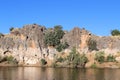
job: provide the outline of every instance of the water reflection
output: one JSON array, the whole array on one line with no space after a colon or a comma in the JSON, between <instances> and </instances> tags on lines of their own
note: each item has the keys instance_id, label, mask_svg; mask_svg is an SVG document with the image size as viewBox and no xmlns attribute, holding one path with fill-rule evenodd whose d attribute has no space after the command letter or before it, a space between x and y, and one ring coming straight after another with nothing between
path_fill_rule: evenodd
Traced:
<instances>
[{"instance_id":1,"label":"water reflection","mask_svg":"<svg viewBox=\"0 0 120 80\"><path fill-rule=\"evenodd\" d=\"M120 75L120 69L78 69L62 68L48 68L32 67L0 67L0 80L119 80L120 78L119 73Z\"/></svg>"}]
</instances>

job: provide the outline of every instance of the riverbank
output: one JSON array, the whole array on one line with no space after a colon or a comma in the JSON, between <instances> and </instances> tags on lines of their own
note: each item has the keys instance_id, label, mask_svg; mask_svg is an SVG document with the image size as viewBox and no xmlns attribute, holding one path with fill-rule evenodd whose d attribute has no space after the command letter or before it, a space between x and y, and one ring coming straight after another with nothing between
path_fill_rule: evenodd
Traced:
<instances>
[{"instance_id":1,"label":"riverbank","mask_svg":"<svg viewBox=\"0 0 120 80\"><path fill-rule=\"evenodd\" d=\"M58 63L47 66L49 65L46 65L35 64L33 65L24 65L20 64L22 65L14 64L10 64L6 62L2 62L4 63L0 63L0 67L39 67L52 68L108 68L117 69L115 68L119 69L120 67L120 63L116 62L111 62L97 63L93 64L90 66L89 64L90 62L85 65L85 67L78 66L76 67L72 65L63 65L62 63L60 64L61 63L57 64Z\"/></svg>"}]
</instances>

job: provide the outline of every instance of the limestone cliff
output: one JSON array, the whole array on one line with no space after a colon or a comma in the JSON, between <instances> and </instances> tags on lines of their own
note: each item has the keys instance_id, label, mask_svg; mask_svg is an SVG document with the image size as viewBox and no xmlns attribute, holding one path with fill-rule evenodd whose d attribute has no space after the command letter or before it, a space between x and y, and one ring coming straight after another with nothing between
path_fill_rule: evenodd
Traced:
<instances>
[{"instance_id":1,"label":"limestone cliff","mask_svg":"<svg viewBox=\"0 0 120 80\"><path fill-rule=\"evenodd\" d=\"M36 24L32 24L30 25L26 25L22 27L24 28L16 28L12 30L9 34L6 34L0 35L0 54L1 56L12 55L18 62L18 64L22 65L35 64L39 64L41 58L45 58L49 63L49 61L54 59L56 54L58 54L58 53L54 47L51 47L45 46L44 41L44 35L46 31L46 28L43 26L41 26ZM67 54L69 53L71 48L74 47L76 47L77 48L79 52L89 53L90 40L94 40L95 41L95 45L92 45L98 50L103 50L109 53L115 53L119 52L120 48L120 37L105 36L105 37L96 36L92 34L88 31L83 28L84 29L81 29L77 27L74 28L74 29L68 32L66 31L64 36L62 40L61 41L67 42L69 46L68 49L67 49L64 51L63 52ZM94 50L93 48L92 50Z\"/></svg>"}]
</instances>

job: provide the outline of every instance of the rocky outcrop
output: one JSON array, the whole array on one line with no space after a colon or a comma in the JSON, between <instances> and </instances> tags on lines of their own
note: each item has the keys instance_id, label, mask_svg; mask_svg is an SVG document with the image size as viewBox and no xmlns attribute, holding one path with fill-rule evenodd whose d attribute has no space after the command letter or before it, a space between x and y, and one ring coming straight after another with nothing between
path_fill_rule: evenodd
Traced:
<instances>
[{"instance_id":1,"label":"rocky outcrop","mask_svg":"<svg viewBox=\"0 0 120 80\"><path fill-rule=\"evenodd\" d=\"M67 42L70 46L69 48L75 47L78 48L83 48L87 47L87 41L88 41L91 34L89 33L91 32L89 32L83 28L84 29L81 29L77 27L74 28L74 29L69 32L68 32L64 35L63 40Z\"/></svg>"},{"instance_id":2,"label":"rocky outcrop","mask_svg":"<svg viewBox=\"0 0 120 80\"><path fill-rule=\"evenodd\" d=\"M22 27L24 28L16 28L11 31L10 34L0 35L0 55L3 56L12 55L18 62L18 64L23 65L35 64L39 64L40 60L43 58L47 60L54 60L54 59L57 54L58 53L54 47L50 46L46 46L44 43L44 35L46 31L46 28L44 26L36 25L38 24L33 24L31 25L26 25ZM91 33L83 28L84 29L81 29L77 27L74 28L74 29L68 32L66 31L64 36L61 41L66 42L67 42L69 46L68 49L64 50L63 53L69 54L71 48L76 47L78 51L78 52L83 53L88 53L89 51L89 43L90 39L95 41L96 45L95 44L96 49L101 51L101 50L106 52L104 53L109 53L111 54L119 52L120 48L120 37L106 36L104 36L102 37L91 34ZM119 58L117 58L115 59L119 62L120 61Z\"/></svg>"}]
</instances>

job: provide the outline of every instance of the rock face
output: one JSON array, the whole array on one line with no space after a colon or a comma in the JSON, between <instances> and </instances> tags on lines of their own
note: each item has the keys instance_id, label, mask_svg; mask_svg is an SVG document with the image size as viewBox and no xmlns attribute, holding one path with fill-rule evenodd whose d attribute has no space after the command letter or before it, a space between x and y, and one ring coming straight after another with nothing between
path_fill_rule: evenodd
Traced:
<instances>
[{"instance_id":1,"label":"rock face","mask_svg":"<svg viewBox=\"0 0 120 80\"><path fill-rule=\"evenodd\" d=\"M31 25L27 25L23 26L23 28L14 29L9 33L11 34L1 35L0 38L0 55L2 56L11 55L17 60L20 65L23 64L23 65L34 64L38 64L42 58L49 60L53 60L56 54L58 53L55 48L47 47L45 46L44 41L44 35L46 31L46 28L44 26L36 25L38 24L33 24ZM68 50L69 52L71 48L76 47L80 52L83 51L86 53L88 53L84 51L88 51L89 46L88 43L90 39L91 39L95 40L96 44L96 48L99 50L103 50L109 53L114 53L119 52L120 48L120 37L109 37L111 36L106 37L102 37L96 36L92 34L88 31L84 29L81 29L77 27L74 28L74 29L69 32L65 32L65 34L62 40L61 41L67 42L69 45Z\"/></svg>"},{"instance_id":2,"label":"rock face","mask_svg":"<svg viewBox=\"0 0 120 80\"><path fill-rule=\"evenodd\" d=\"M105 50L107 54L108 53L115 53L119 52L120 48L119 44L120 46L120 37L118 36L105 36L101 37L97 36L92 36L92 37L96 42L97 46L96 46L98 50Z\"/></svg>"},{"instance_id":3,"label":"rock face","mask_svg":"<svg viewBox=\"0 0 120 80\"><path fill-rule=\"evenodd\" d=\"M70 46L71 49L73 47L80 48L78 47L83 48L87 47L87 41L89 40L90 34L87 30L78 28L79 27L75 27L74 29L69 32L68 32L64 35L63 40L67 42Z\"/></svg>"},{"instance_id":4,"label":"rock face","mask_svg":"<svg viewBox=\"0 0 120 80\"><path fill-rule=\"evenodd\" d=\"M25 63L23 64L34 64L39 62L39 57L40 59L43 55L42 56L43 52L44 44L43 40L44 36L45 27L43 27L35 24L33 25L27 25L20 29L16 29L12 30L10 34L5 35L5 36L0 38L0 48L3 53L6 51L11 51L11 55L12 53L13 55L17 60L18 58L19 63L21 64Z\"/></svg>"}]
</instances>

